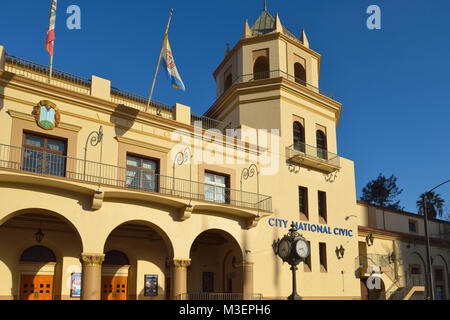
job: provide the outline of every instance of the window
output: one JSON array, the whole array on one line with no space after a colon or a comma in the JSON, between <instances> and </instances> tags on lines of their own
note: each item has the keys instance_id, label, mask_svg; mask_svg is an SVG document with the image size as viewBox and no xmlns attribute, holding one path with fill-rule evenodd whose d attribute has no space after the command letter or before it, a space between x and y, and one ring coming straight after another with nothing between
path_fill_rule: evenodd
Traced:
<instances>
[{"instance_id":1,"label":"window","mask_svg":"<svg viewBox=\"0 0 450 320\"><path fill-rule=\"evenodd\" d=\"M202 288L203 286L203 292L207 293L211 293L214 292L214 273L212 272L203 272L202 277L203 283Z\"/></svg>"},{"instance_id":2,"label":"window","mask_svg":"<svg viewBox=\"0 0 450 320\"><path fill-rule=\"evenodd\" d=\"M33 134L25 134L23 145L24 149L23 156L23 170L30 172L62 177L65 177L66 167L66 155L67 145L66 141Z\"/></svg>"},{"instance_id":3,"label":"window","mask_svg":"<svg viewBox=\"0 0 450 320\"><path fill-rule=\"evenodd\" d=\"M123 252L115 250L113 250L107 252L104 259L103 265L112 265L117 266L130 265L128 258Z\"/></svg>"},{"instance_id":4,"label":"window","mask_svg":"<svg viewBox=\"0 0 450 320\"><path fill-rule=\"evenodd\" d=\"M297 62L297 63L294 64L295 82L300 83L298 84L306 85L306 71L302 64L301 64Z\"/></svg>"},{"instance_id":5,"label":"window","mask_svg":"<svg viewBox=\"0 0 450 320\"><path fill-rule=\"evenodd\" d=\"M22 262L56 262L56 257L53 252L49 248L42 246L32 246L34 247L27 248L22 254L20 258L21 263Z\"/></svg>"},{"instance_id":6,"label":"window","mask_svg":"<svg viewBox=\"0 0 450 320\"><path fill-rule=\"evenodd\" d=\"M320 223L327 223L327 208L326 193L321 191L319 191L318 194L318 207L319 219Z\"/></svg>"},{"instance_id":7,"label":"window","mask_svg":"<svg viewBox=\"0 0 450 320\"><path fill-rule=\"evenodd\" d=\"M300 215L303 220L308 220L309 216L308 211L308 192L307 188L301 187L299 187L299 209Z\"/></svg>"},{"instance_id":8,"label":"window","mask_svg":"<svg viewBox=\"0 0 450 320\"><path fill-rule=\"evenodd\" d=\"M224 92L226 92L232 85L232 68L231 66L225 71L224 76Z\"/></svg>"},{"instance_id":9,"label":"window","mask_svg":"<svg viewBox=\"0 0 450 320\"><path fill-rule=\"evenodd\" d=\"M304 127L298 122L294 122L293 126L294 146L294 150L299 151L303 153L305 153L305 138Z\"/></svg>"},{"instance_id":10,"label":"window","mask_svg":"<svg viewBox=\"0 0 450 320\"><path fill-rule=\"evenodd\" d=\"M320 264L320 268L322 273L326 273L327 271L327 261L326 244L324 243L319 243Z\"/></svg>"},{"instance_id":11,"label":"window","mask_svg":"<svg viewBox=\"0 0 450 320\"><path fill-rule=\"evenodd\" d=\"M229 184L229 177L227 176L209 172L205 172L205 200L218 203L229 203L229 197L227 189Z\"/></svg>"},{"instance_id":12,"label":"window","mask_svg":"<svg viewBox=\"0 0 450 320\"><path fill-rule=\"evenodd\" d=\"M417 221L413 220L409 220L409 232L416 233L418 233L418 228Z\"/></svg>"},{"instance_id":13,"label":"window","mask_svg":"<svg viewBox=\"0 0 450 320\"><path fill-rule=\"evenodd\" d=\"M421 273L421 271L420 266L415 265L411 265L413 266L410 266L410 274L413 275L420 275Z\"/></svg>"},{"instance_id":14,"label":"window","mask_svg":"<svg viewBox=\"0 0 450 320\"><path fill-rule=\"evenodd\" d=\"M312 272L311 257L311 244L308 240L308 245L310 249L310 253L305 262L304 263L304 272Z\"/></svg>"},{"instance_id":15,"label":"window","mask_svg":"<svg viewBox=\"0 0 450 320\"><path fill-rule=\"evenodd\" d=\"M441 269L436 268L434 271L435 277L435 281L444 281L443 270Z\"/></svg>"},{"instance_id":16,"label":"window","mask_svg":"<svg viewBox=\"0 0 450 320\"><path fill-rule=\"evenodd\" d=\"M158 192L158 177L159 163L154 160L141 158L136 156L127 156L126 184L127 189L128 188L152 192Z\"/></svg>"},{"instance_id":17,"label":"window","mask_svg":"<svg viewBox=\"0 0 450 320\"><path fill-rule=\"evenodd\" d=\"M316 133L317 152L317 156L322 159L327 160L328 158L327 145L327 141L325 133L320 130L317 130Z\"/></svg>"}]
</instances>

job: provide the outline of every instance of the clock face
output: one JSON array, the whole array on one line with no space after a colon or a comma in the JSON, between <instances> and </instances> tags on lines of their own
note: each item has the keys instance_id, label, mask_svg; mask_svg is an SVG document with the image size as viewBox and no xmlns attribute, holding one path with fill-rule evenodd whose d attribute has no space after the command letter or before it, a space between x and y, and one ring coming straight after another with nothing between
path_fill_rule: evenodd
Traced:
<instances>
[{"instance_id":1,"label":"clock face","mask_svg":"<svg viewBox=\"0 0 450 320\"><path fill-rule=\"evenodd\" d=\"M280 242L278 249L278 253L280 257L284 259L288 257L289 255L290 247L288 242L284 240Z\"/></svg>"},{"instance_id":2,"label":"clock face","mask_svg":"<svg viewBox=\"0 0 450 320\"><path fill-rule=\"evenodd\" d=\"M310 252L308 251L310 251L308 243L304 240L301 239L296 242L296 252L299 257L303 259L305 259L309 256Z\"/></svg>"}]
</instances>

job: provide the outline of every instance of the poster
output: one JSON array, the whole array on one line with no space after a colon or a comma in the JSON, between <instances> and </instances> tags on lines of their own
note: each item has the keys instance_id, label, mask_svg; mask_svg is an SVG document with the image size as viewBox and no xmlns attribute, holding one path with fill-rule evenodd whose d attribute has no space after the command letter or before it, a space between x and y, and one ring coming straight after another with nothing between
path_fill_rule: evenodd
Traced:
<instances>
[{"instance_id":1,"label":"poster","mask_svg":"<svg viewBox=\"0 0 450 320\"><path fill-rule=\"evenodd\" d=\"M71 298L74 298L81 297L81 273L73 273L71 276Z\"/></svg>"},{"instance_id":2,"label":"poster","mask_svg":"<svg viewBox=\"0 0 450 320\"><path fill-rule=\"evenodd\" d=\"M144 295L144 296L149 297L157 297L158 295L158 275L145 275Z\"/></svg>"}]
</instances>

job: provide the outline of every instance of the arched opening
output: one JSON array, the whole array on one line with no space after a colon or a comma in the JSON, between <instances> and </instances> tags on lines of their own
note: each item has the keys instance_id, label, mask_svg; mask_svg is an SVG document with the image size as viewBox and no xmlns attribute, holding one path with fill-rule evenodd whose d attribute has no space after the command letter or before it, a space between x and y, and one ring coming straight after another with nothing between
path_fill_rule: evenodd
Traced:
<instances>
[{"instance_id":1,"label":"arched opening","mask_svg":"<svg viewBox=\"0 0 450 320\"><path fill-rule=\"evenodd\" d=\"M433 265L433 276L435 295L435 300L448 300L450 295L449 296L450 291L449 284L450 282L448 278L449 273L448 272L448 267L447 263L445 259L442 255L437 255L435 261L436 261Z\"/></svg>"},{"instance_id":2,"label":"arched opening","mask_svg":"<svg viewBox=\"0 0 450 320\"><path fill-rule=\"evenodd\" d=\"M104 249L105 255L105 259L102 266L102 300L155 300L170 299L170 267L167 263L168 259L173 258L173 250L170 241L165 233L158 227L147 221L129 221L117 227L111 232L106 241Z\"/></svg>"},{"instance_id":3,"label":"arched opening","mask_svg":"<svg viewBox=\"0 0 450 320\"><path fill-rule=\"evenodd\" d=\"M42 209L25 209L10 214L2 218L3 223L0 227L0 251L5 253L0 256L0 272L2 276L2 282L0 286L0 296L18 300L56 300L74 298L79 297L70 293L72 289L70 285L72 274L80 274L82 268L80 258L83 247L80 235L75 227L68 219L57 213ZM63 272L70 269L71 273Z\"/></svg>"},{"instance_id":4,"label":"arched opening","mask_svg":"<svg viewBox=\"0 0 450 320\"><path fill-rule=\"evenodd\" d=\"M270 71L269 58L265 56L259 56L254 63L253 70L254 76L254 80L259 80L266 79L270 78Z\"/></svg>"},{"instance_id":5,"label":"arched opening","mask_svg":"<svg viewBox=\"0 0 450 320\"><path fill-rule=\"evenodd\" d=\"M227 75L224 81L224 92L226 92L232 85L232 75L231 73Z\"/></svg>"},{"instance_id":6,"label":"arched opening","mask_svg":"<svg viewBox=\"0 0 450 320\"><path fill-rule=\"evenodd\" d=\"M316 133L317 152L317 156L322 159L327 160L328 158L327 144L327 140L326 136L324 132L320 130L317 130Z\"/></svg>"},{"instance_id":7,"label":"arched opening","mask_svg":"<svg viewBox=\"0 0 450 320\"><path fill-rule=\"evenodd\" d=\"M306 71L302 64L301 64L297 62L297 63L294 64L294 68L295 82L306 86Z\"/></svg>"},{"instance_id":8,"label":"arched opening","mask_svg":"<svg viewBox=\"0 0 450 320\"><path fill-rule=\"evenodd\" d=\"M243 271L239 263L243 261L242 251L236 240L229 234L221 230L214 229L203 232L194 240L190 251L191 265L188 271L188 292L194 299L204 299L229 298L234 295L238 296L243 293Z\"/></svg>"},{"instance_id":9,"label":"arched opening","mask_svg":"<svg viewBox=\"0 0 450 320\"><path fill-rule=\"evenodd\" d=\"M101 300L127 300L128 286L128 278L130 263L126 254L118 250L111 250L106 252L104 261L102 266L101 295Z\"/></svg>"},{"instance_id":10,"label":"arched opening","mask_svg":"<svg viewBox=\"0 0 450 320\"><path fill-rule=\"evenodd\" d=\"M305 153L305 134L303 125L298 122L294 122L293 127L294 146L294 150L299 151Z\"/></svg>"},{"instance_id":11,"label":"arched opening","mask_svg":"<svg viewBox=\"0 0 450 320\"><path fill-rule=\"evenodd\" d=\"M28 248L21 254L20 261L22 273L20 283L20 300L53 300L54 273L54 267L56 264L56 257L52 250L44 246L37 245ZM37 269L42 272L42 274L37 274L31 270ZM53 274L43 274L43 273L42 269L46 269L46 273L52 272Z\"/></svg>"},{"instance_id":12,"label":"arched opening","mask_svg":"<svg viewBox=\"0 0 450 320\"><path fill-rule=\"evenodd\" d=\"M129 260L127 256L122 252L117 250L110 250L112 251L108 251L105 255L105 258L103 264L104 265L121 266L125 265L129 265Z\"/></svg>"},{"instance_id":13,"label":"arched opening","mask_svg":"<svg viewBox=\"0 0 450 320\"><path fill-rule=\"evenodd\" d=\"M36 262L45 263L52 262L56 263L56 257L52 250L44 246L42 246L36 245L38 246L32 246L27 249L22 253L20 258L20 262Z\"/></svg>"}]
</instances>

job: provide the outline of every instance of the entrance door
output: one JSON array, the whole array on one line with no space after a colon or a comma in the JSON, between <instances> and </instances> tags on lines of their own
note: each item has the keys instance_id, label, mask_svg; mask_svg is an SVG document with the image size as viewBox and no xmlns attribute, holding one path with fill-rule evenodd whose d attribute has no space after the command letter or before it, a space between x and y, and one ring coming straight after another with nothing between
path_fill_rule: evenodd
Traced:
<instances>
[{"instance_id":1,"label":"entrance door","mask_svg":"<svg viewBox=\"0 0 450 320\"><path fill-rule=\"evenodd\" d=\"M101 300L127 300L127 291L128 287L127 284L128 277L116 277L104 276L102 278L102 282L101 286L102 290L102 295Z\"/></svg>"},{"instance_id":2,"label":"entrance door","mask_svg":"<svg viewBox=\"0 0 450 320\"><path fill-rule=\"evenodd\" d=\"M53 300L53 284L54 276L50 276L26 275L21 276L20 295L20 300Z\"/></svg>"}]
</instances>

